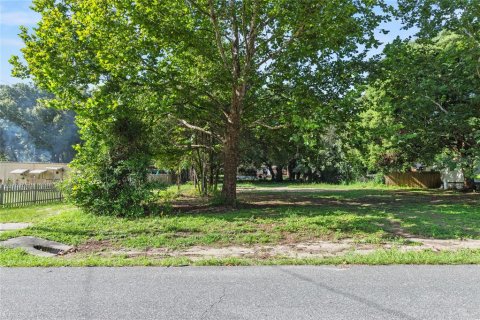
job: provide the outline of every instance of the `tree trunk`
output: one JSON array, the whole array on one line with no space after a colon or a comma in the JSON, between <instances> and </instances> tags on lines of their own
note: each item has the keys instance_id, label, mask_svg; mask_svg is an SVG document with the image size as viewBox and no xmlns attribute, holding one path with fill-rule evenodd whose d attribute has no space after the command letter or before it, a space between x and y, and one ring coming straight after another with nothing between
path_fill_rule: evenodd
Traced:
<instances>
[{"instance_id":1,"label":"tree trunk","mask_svg":"<svg viewBox=\"0 0 480 320\"><path fill-rule=\"evenodd\" d=\"M209 144L210 148L211 148L209 152L209 162L208 166L209 170L209 177L208 188L209 192L213 193L214 191L214 180L215 168L214 161L213 142L213 135L210 135L210 139Z\"/></svg>"},{"instance_id":2,"label":"tree trunk","mask_svg":"<svg viewBox=\"0 0 480 320\"><path fill-rule=\"evenodd\" d=\"M235 205L236 201L236 182L238 162L240 121L239 115L234 113L235 114L230 114L230 121L227 122L227 127L224 148L224 175L222 191L222 195L226 204L231 205Z\"/></svg>"},{"instance_id":3,"label":"tree trunk","mask_svg":"<svg viewBox=\"0 0 480 320\"><path fill-rule=\"evenodd\" d=\"M276 170L275 181L278 182L283 182L283 166L277 165Z\"/></svg>"},{"instance_id":4,"label":"tree trunk","mask_svg":"<svg viewBox=\"0 0 480 320\"><path fill-rule=\"evenodd\" d=\"M241 124L241 118L243 102L247 89L247 85L246 80L248 77L250 65L250 52L247 52L243 73L241 67L241 57L239 27L237 19L236 0L229 0L231 20L231 30L232 36L231 45L232 67L232 92L230 109L226 115L226 128L224 146L224 175L222 191L222 195L226 204L232 205L236 205L236 179L239 156L239 140ZM249 45L253 45L254 37L250 37L248 40Z\"/></svg>"},{"instance_id":5,"label":"tree trunk","mask_svg":"<svg viewBox=\"0 0 480 320\"><path fill-rule=\"evenodd\" d=\"M296 166L296 159L291 159L288 164L288 167L287 167L289 179L290 181L294 181L295 179L295 173L293 172Z\"/></svg>"}]
</instances>

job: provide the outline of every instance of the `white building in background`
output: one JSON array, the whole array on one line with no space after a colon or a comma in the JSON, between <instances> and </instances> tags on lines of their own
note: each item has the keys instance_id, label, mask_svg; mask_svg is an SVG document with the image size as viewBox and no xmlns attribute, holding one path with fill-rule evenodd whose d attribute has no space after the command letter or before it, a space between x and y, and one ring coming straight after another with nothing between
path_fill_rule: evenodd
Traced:
<instances>
[{"instance_id":1,"label":"white building in background","mask_svg":"<svg viewBox=\"0 0 480 320\"><path fill-rule=\"evenodd\" d=\"M464 184L464 176L461 170L454 170L445 169L441 170L441 177L443 184L443 189L462 189Z\"/></svg>"},{"instance_id":2,"label":"white building in background","mask_svg":"<svg viewBox=\"0 0 480 320\"><path fill-rule=\"evenodd\" d=\"M443 184L443 188L446 189L462 189L464 186L464 175L461 170L455 170L443 169L441 172L441 177ZM480 184L480 167L475 176L474 180L475 184Z\"/></svg>"},{"instance_id":3,"label":"white building in background","mask_svg":"<svg viewBox=\"0 0 480 320\"><path fill-rule=\"evenodd\" d=\"M0 162L0 184L23 184L46 183L50 183L63 180L69 169L68 164L64 163L24 162Z\"/></svg>"}]
</instances>

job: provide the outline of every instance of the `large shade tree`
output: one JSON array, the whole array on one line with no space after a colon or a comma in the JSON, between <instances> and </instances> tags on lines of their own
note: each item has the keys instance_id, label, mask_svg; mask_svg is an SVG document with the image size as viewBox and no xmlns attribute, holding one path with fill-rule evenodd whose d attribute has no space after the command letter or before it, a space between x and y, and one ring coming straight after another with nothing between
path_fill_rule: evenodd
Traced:
<instances>
[{"instance_id":1,"label":"large shade tree","mask_svg":"<svg viewBox=\"0 0 480 320\"><path fill-rule=\"evenodd\" d=\"M33 9L43 17L32 33L24 29L21 35L26 45L22 50L26 65L18 58L13 58L16 75L31 76L38 85L54 93L62 106L74 110L82 117L101 122L104 116L111 120L128 117L128 112L144 112L160 122L170 120L189 130L211 136L222 146L224 180L222 193L228 203L234 203L236 196L236 179L241 131L247 121L255 118L262 102L257 99L260 91L265 91L270 86L295 85L332 62L362 60L366 49L376 43L373 31L382 19L377 13L381 0L331 0L327 1L251 0L173 0L165 1L135 0L33 0ZM129 98L141 94L147 96L144 108L116 107L137 100ZM350 77L349 70L343 70L345 78Z\"/></svg>"},{"instance_id":2,"label":"large shade tree","mask_svg":"<svg viewBox=\"0 0 480 320\"><path fill-rule=\"evenodd\" d=\"M428 42L420 40L408 43L396 41L385 49L385 58L381 63L375 79L363 96L366 109L360 116L358 131L362 133L360 139L363 145L366 163L371 169L384 167L397 169L409 167L415 162L443 167L457 168L463 171L466 178L472 178L480 160L480 77L473 71L480 55L475 47L461 35L445 32Z\"/></svg>"}]
</instances>

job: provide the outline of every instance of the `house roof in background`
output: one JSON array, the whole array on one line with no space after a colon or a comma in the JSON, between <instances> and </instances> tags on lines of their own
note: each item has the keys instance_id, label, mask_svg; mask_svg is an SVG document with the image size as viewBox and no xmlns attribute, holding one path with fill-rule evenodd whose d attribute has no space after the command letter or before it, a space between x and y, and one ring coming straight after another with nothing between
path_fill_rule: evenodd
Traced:
<instances>
[{"instance_id":1,"label":"house roof in background","mask_svg":"<svg viewBox=\"0 0 480 320\"><path fill-rule=\"evenodd\" d=\"M46 167L47 170L57 171L58 170L63 170L63 167Z\"/></svg>"},{"instance_id":2,"label":"house roof in background","mask_svg":"<svg viewBox=\"0 0 480 320\"><path fill-rule=\"evenodd\" d=\"M35 169L37 170L32 170L28 173L31 174L40 174L48 171L44 169Z\"/></svg>"},{"instance_id":3,"label":"house roof in background","mask_svg":"<svg viewBox=\"0 0 480 320\"><path fill-rule=\"evenodd\" d=\"M12 174L21 174L25 173L29 171L29 169L16 169L10 172Z\"/></svg>"}]
</instances>

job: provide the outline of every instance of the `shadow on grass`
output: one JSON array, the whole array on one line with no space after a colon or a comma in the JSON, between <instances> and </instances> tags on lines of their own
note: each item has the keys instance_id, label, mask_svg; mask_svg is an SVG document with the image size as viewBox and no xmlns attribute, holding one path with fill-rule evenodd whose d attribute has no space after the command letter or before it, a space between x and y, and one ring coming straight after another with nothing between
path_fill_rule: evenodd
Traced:
<instances>
[{"instance_id":1,"label":"shadow on grass","mask_svg":"<svg viewBox=\"0 0 480 320\"><path fill-rule=\"evenodd\" d=\"M270 192L266 190L244 191L239 194L239 204L237 209L209 206L208 203L189 205L185 203L175 206L172 216L195 217L199 216L211 219L220 219L230 222L247 221L252 218L279 221L289 218L296 217L304 222L300 226L304 228L316 225L334 232L352 233L359 232L366 234L384 232L386 237L411 237L447 239L480 238L480 194L430 190L391 190L379 189L329 190L296 190L277 192ZM291 232L297 232L302 230L291 230Z\"/></svg>"}]
</instances>

